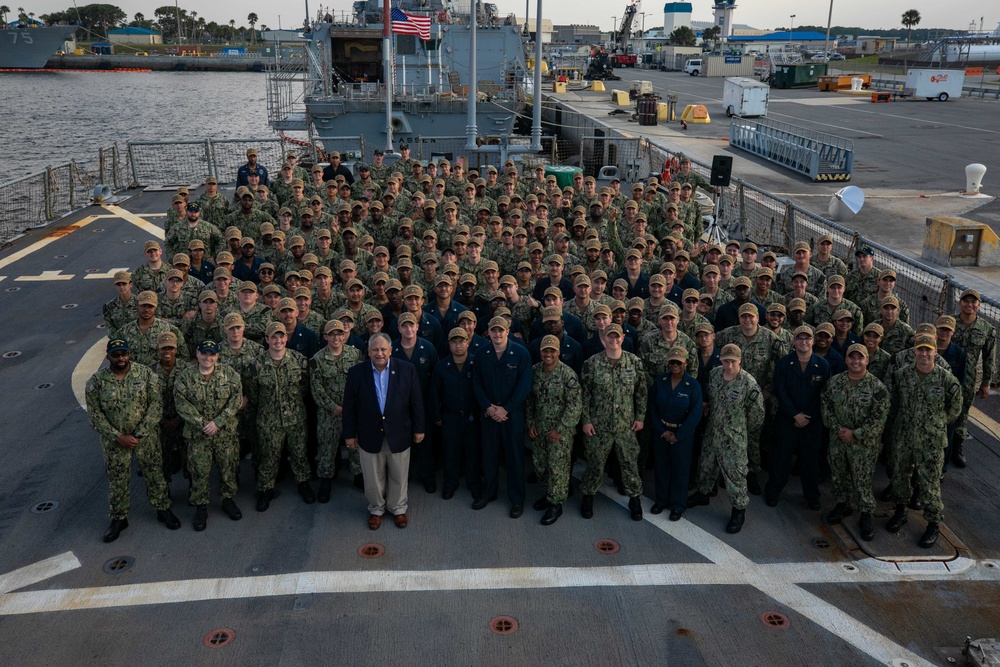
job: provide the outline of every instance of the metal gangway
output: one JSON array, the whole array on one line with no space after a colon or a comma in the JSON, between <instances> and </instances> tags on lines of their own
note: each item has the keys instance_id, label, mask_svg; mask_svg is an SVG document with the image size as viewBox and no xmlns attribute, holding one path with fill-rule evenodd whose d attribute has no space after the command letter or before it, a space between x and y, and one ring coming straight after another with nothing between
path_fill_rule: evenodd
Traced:
<instances>
[{"instance_id":1,"label":"metal gangway","mask_svg":"<svg viewBox=\"0 0 1000 667\"><path fill-rule=\"evenodd\" d=\"M850 181L853 166L854 142L848 139L770 120L747 120L734 118L730 130L730 145L746 151L804 175L815 181Z\"/></svg>"}]
</instances>

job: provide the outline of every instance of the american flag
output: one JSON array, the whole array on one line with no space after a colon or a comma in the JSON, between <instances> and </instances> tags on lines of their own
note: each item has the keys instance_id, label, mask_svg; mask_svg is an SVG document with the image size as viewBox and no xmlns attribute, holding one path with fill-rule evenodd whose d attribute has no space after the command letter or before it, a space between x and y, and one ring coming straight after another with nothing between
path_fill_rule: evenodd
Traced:
<instances>
[{"instance_id":1,"label":"american flag","mask_svg":"<svg viewBox=\"0 0 1000 667\"><path fill-rule=\"evenodd\" d=\"M430 41L430 27L431 21L430 16L420 16L408 14L397 8L391 8L391 28L394 33L399 34L409 34L418 35L422 41Z\"/></svg>"}]
</instances>

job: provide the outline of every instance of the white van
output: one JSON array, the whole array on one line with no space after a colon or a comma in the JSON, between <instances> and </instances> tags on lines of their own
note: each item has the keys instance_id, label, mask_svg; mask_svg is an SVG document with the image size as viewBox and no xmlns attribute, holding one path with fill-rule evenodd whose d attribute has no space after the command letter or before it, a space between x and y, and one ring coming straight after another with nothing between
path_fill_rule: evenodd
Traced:
<instances>
[{"instance_id":1,"label":"white van","mask_svg":"<svg viewBox=\"0 0 1000 667\"><path fill-rule=\"evenodd\" d=\"M693 76L699 76L703 68L703 61L701 58L687 59L683 72Z\"/></svg>"}]
</instances>

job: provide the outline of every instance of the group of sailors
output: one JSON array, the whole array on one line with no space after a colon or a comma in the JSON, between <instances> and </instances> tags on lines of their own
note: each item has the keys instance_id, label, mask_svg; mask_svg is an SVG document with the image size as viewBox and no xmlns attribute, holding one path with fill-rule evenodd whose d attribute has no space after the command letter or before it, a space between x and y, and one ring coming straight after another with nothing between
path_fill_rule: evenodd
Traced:
<instances>
[{"instance_id":1,"label":"group of sailors","mask_svg":"<svg viewBox=\"0 0 1000 667\"><path fill-rule=\"evenodd\" d=\"M876 460L882 459L892 482L881 496L896 506L887 528L897 532L907 520L907 507L923 509L929 525L919 543L932 546L944 514L939 485L948 464L965 467L966 422L974 396L986 396L995 366L996 331L978 314L980 295L972 289L961 294L959 313L912 323L893 269L878 270L872 248L856 247L853 270L833 254L833 237L794 244L788 267L750 241L706 242L695 190L714 191L685 159L671 183L639 182L624 191L617 177L604 186L578 172L564 188L542 165L521 171L514 163L467 171L462 161L421 162L402 144L400 158L388 166L381 151L351 170L332 152L329 166L304 169L290 152L273 179L250 149L230 199L210 177L197 199L185 187L176 191L167 214L164 243L147 241L141 266L115 276L116 297L104 306L111 364L88 385L88 402L116 404L117 427L89 412L104 445L111 487L112 540L127 526L127 458L137 448L150 500L167 527L177 527L165 485L179 471L190 479L196 529L205 529L211 464L219 468L223 509L233 519L240 457L252 455L259 512L268 509L285 453L303 501L328 501L338 469L347 464L360 488L365 481L354 449L343 462L341 412L346 371L366 361L370 337L383 332L392 339L392 359L415 365L429 433L413 450L412 476L434 494L441 469L443 498L453 498L463 478L478 510L497 498L500 458L505 459L510 516L522 516L526 475L545 489L533 506L548 526L562 515L574 456L586 460L580 513L589 519L606 470L629 501L630 517L641 520L642 470L654 468L653 514L667 511L677 521L687 508L707 504L723 482L733 504L727 531L740 531L750 496L763 494L766 505L775 506L796 468L807 507L820 510L820 480L830 476L835 505L825 517L832 524L858 510L861 538L871 540ZM123 370L122 361L143 369L145 410L125 410L131 369Z\"/></svg>"}]
</instances>

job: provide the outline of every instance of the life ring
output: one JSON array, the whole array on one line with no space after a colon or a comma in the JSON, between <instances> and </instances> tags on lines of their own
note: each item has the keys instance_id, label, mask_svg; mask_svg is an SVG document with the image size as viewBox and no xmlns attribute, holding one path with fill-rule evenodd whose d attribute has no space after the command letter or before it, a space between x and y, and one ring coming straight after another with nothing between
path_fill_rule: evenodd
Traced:
<instances>
[{"instance_id":1,"label":"life ring","mask_svg":"<svg viewBox=\"0 0 1000 667\"><path fill-rule=\"evenodd\" d=\"M666 185L672 181L672 177L679 169L679 164L677 158L668 158L665 162L660 177L660 181L661 185Z\"/></svg>"}]
</instances>

